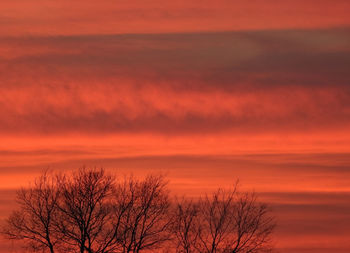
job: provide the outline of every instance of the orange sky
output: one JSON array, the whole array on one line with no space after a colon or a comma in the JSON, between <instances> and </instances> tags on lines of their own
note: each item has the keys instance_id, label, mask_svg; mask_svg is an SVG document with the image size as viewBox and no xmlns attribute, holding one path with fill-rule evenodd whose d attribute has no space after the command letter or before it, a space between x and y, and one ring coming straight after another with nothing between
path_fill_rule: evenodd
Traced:
<instances>
[{"instance_id":1,"label":"orange sky","mask_svg":"<svg viewBox=\"0 0 350 253\"><path fill-rule=\"evenodd\" d=\"M83 166L101 166L121 174L132 172L140 176L150 172L162 172L168 175L172 192L196 195L205 190L209 191L219 186L228 186L239 177L243 189L254 189L270 204L279 224L275 235L276 247L283 253L299 252L304 253L349 252L350 198L350 73L350 2L346 0L312 0L164 1L94 1L2 0L0 4L0 171L0 217L5 217L14 206L14 190L26 185L46 167L58 170L76 168ZM0 242L0 253L10 252L7 242Z\"/></svg>"},{"instance_id":2,"label":"orange sky","mask_svg":"<svg viewBox=\"0 0 350 253\"><path fill-rule=\"evenodd\" d=\"M204 0L185 0L169 1L153 0L139 1L117 0L107 0L99 1L87 0L82 3L75 1L63 0L59 1L37 0L5 0L1 2L2 14L1 19L4 26L2 30L7 34L16 35L59 35L130 33L162 33L185 32L261 29L320 28L339 26L347 26L350 19L348 13L350 3L346 0L253 0L248 1L242 0L220 0L216 1Z\"/></svg>"}]
</instances>

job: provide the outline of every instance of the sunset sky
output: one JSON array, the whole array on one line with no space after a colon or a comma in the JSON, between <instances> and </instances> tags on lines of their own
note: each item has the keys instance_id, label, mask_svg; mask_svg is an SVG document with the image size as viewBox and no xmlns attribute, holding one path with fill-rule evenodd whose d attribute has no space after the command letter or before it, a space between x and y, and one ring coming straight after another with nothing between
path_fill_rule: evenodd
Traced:
<instances>
[{"instance_id":1,"label":"sunset sky","mask_svg":"<svg viewBox=\"0 0 350 253\"><path fill-rule=\"evenodd\" d=\"M169 177L171 192L191 196L220 187L230 187L238 178L243 189L256 191L262 200L269 203L278 223L274 236L275 246L281 253L350 253L350 4L350 0L188 0L172 1L150 0L139 1L103 0L98 1L0 0L0 218L5 218L15 206L15 190L28 184L45 169L49 168L57 171L82 167L103 167L121 174L130 173L144 175L150 172L163 172ZM17 252L8 242L0 241L0 253Z\"/></svg>"}]
</instances>

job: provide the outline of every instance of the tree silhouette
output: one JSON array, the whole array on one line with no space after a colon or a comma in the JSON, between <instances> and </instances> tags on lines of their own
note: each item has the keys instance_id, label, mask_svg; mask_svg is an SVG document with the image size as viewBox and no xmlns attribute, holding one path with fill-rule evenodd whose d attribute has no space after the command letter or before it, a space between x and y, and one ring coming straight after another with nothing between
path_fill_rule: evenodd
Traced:
<instances>
[{"instance_id":1,"label":"tree silhouette","mask_svg":"<svg viewBox=\"0 0 350 253\"><path fill-rule=\"evenodd\" d=\"M56 225L62 236L62 241L68 246L67 251L71 248L72 251L78 249L81 253L86 251L90 253L96 253L103 252L104 245L100 245L104 240L100 238L108 224L110 216L110 206L108 199L112 192L114 180L112 176L105 174L104 170L91 170L81 169L70 178L66 177L62 178L58 184L61 194L57 206L59 213L59 217L56 217Z\"/></svg>"},{"instance_id":2,"label":"tree silhouette","mask_svg":"<svg viewBox=\"0 0 350 253\"><path fill-rule=\"evenodd\" d=\"M56 175L45 173L35 181L34 185L26 189L19 190L17 196L18 208L9 216L1 230L3 235L10 240L21 240L33 251L56 253L66 252L111 253L128 253L172 251L180 253L258 253L270 251L271 234L274 227L274 222L266 205L259 202L255 194L238 192L236 188L229 190L220 189L210 195L205 195L197 200L184 198L171 200L166 181L163 176L151 175L143 179L137 179L133 177L127 177L121 180L101 169L81 169L71 174Z\"/></svg>"},{"instance_id":3,"label":"tree silhouette","mask_svg":"<svg viewBox=\"0 0 350 253\"><path fill-rule=\"evenodd\" d=\"M198 203L192 200L187 200L183 198L175 204L175 209L172 227L172 231L174 235L175 250L179 253L187 253L196 252L198 248L198 240L200 224L199 223L199 215L200 211Z\"/></svg>"},{"instance_id":4,"label":"tree silhouette","mask_svg":"<svg viewBox=\"0 0 350 253\"><path fill-rule=\"evenodd\" d=\"M147 178L141 181L137 180L132 177L126 180L117 188L115 207L126 207L124 213L121 218L121 223L119 235L119 239L122 246L122 252L139 252L143 250L153 250L159 248L162 244L170 239L169 229L171 221L169 218L170 204L168 191L166 189L166 183L162 176L148 176Z\"/></svg>"},{"instance_id":5,"label":"tree silhouette","mask_svg":"<svg viewBox=\"0 0 350 253\"><path fill-rule=\"evenodd\" d=\"M267 252L271 251L270 243L271 239L271 234L275 225L273 218L269 215L267 206L258 202L254 193L239 193L236 187L232 190L227 190L219 189L211 195L207 195L201 198L197 203L185 201L178 203L175 218L174 234L176 234L177 252L184 252L189 253L193 252L210 253L220 252L225 253L248 253Z\"/></svg>"},{"instance_id":6,"label":"tree silhouette","mask_svg":"<svg viewBox=\"0 0 350 253\"><path fill-rule=\"evenodd\" d=\"M22 240L27 244L25 245L35 251L44 250L49 250L49 252L54 253L56 248L60 241L61 236L55 231L54 220L57 215L57 210L56 205L58 201L60 193L58 188L56 187L57 179L46 172L36 180L33 186L27 189L23 188L17 192L17 201L20 207L10 215L2 229L2 232L6 238L14 240Z\"/></svg>"}]
</instances>

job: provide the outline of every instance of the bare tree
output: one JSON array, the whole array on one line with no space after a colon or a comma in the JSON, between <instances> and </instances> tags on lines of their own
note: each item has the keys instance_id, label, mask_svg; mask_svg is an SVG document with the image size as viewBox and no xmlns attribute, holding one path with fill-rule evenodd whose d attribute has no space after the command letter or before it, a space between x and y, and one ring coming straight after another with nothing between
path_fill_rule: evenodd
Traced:
<instances>
[{"instance_id":1,"label":"bare tree","mask_svg":"<svg viewBox=\"0 0 350 253\"><path fill-rule=\"evenodd\" d=\"M54 177L54 181L45 174L36 182L35 187L19 191L18 198L21 207L19 211L15 211L9 218L3 232L9 239L25 239L30 247L36 250L48 249L52 252L76 252L103 253L136 252L151 249L155 249L170 238L170 234L168 230L170 222L169 215L170 202L166 184L162 176L149 176L143 180L137 180L131 177L116 184L115 178L107 174L102 170L92 170L82 169L75 173L58 177Z\"/></svg>"},{"instance_id":2,"label":"bare tree","mask_svg":"<svg viewBox=\"0 0 350 253\"><path fill-rule=\"evenodd\" d=\"M266 204L258 202L255 193L242 193L237 196L234 208L230 213L234 218L229 239L224 252L231 253L248 253L271 252L271 235L275 226L274 218L270 215Z\"/></svg>"},{"instance_id":3,"label":"bare tree","mask_svg":"<svg viewBox=\"0 0 350 253\"><path fill-rule=\"evenodd\" d=\"M119 212L117 216L120 220L118 239L122 247L122 252L140 252L144 250L153 250L159 248L162 244L170 239L169 229L171 222L169 218L170 205L169 196L163 176L149 176L145 179L140 181L131 177L120 184L116 191L115 206ZM123 214L119 215L122 209Z\"/></svg>"},{"instance_id":4,"label":"bare tree","mask_svg":"<svg viewBox=\"0 0 350 253\"><path fill-rule=\"evenodd\" d=\"M100 253L136 253L148 251L158 251L174 245L177 253L254 253L269 252L271 235L274 227L274 222L266 206L258 201L256 195L252 193L239 193L236 188L229 190L218 190L211 195L206 195L197 201L183 199L172 204L167 187L167 183L162 176L151 175L142 180L131 177L116 181L114 176L105 173L103 169L97 170L82 169L71 175L52 176L45 173L35 182L34 186L18 191L17 200L19 204L19 209L13 212L7 220L2 232L7 238L15 240L23 240L27 246L36 251L55 253L61 252Z\"/></svg>"},{"instance_id":5,"label":"bare tree","mask_svg":"<svg viewBox=\"0 0 350 253\"><path fill-rule=\"evenodd\" d=\"M198 228L199 232L199 251L211 253L223 251L223 245L227 243L227 238L230 234L231 227L234 218L230 212L234 207L234 197L236 192L236 188L232 191L225 191L220 189L211 196L206 195L205 197L201 199L199 203L201 210L201 215L200 220L201 226Z\"/></svg>"},{"instance_id":6,"label":"bare tree","mask_svg":"<svg viewBox=\"0 0 350 253\"><path fill-rule=\"evenodd\" d=\"M269 213L266 205L258 202L254 193L238 193L236 186L233 190L227 190L219 189L211 195L207 195L199 200L198 204L187 202L179 203L175 217L175 228L176 242L178 246L178 252L193 253L191 252L210 253L250 253L269 252L271 248L270 246L271 236L275 224L273 219Z\"/></svg>"},{"instance_id":7,"label":"bare tree","mask_svg":"<svg viewBox=\"0 0 350 253\"><path fill-rule=\"evenodd\" d=\"M176 252L181 253L189 253L196 252L197 247L198 243L199 229L200 226L199 221L199 212L200 212L198 203L192 200L187 200L183 198L175 204L173 222L172 227L172 231L175 238L174 240Z\"/></svg>"},{"instance_id":8,"label":"bare tree","mask_svg":"<svg viewBox=\"0 0 350 253\"><path fill-rule=\"evenodd\" d=\"M19 205L19 209L13 212L6 221L6 223L2 229L2 233L9 239L14 240L21 240L25 242L28 247L35 251L49 250L49 252L54 253L56 245L60 242L60 237L56 232L54 226L54 221L57 216L57 210L56 206L60 193L56 184L57 183L56 178L45 172L41 177L36 180L33 186L26 189L23 188L17 192L17 201Z\"/></svg>"},{"instance_id":9,"label":"bare tree","mask_svg":"<svg viewBox=\"0 0 350 253\"><path fill-rule=\"evenodd\" d=\"M61 191L61 198L57 205L61 218L57 221L56 225L62 236L62 240L66 246L66 251L77 249L82 253L86 251L92 253L102 252L106 245L101 245L102 242L106 242L104 238L100 237L104 235L105 230L108 226L111 207L107 200L113 190L114 179L112 176L106 175L103 169L99 170L93 170L81 169L71 177L66 177L62 179L58 185Z\"/></svg>"}]
</instances>

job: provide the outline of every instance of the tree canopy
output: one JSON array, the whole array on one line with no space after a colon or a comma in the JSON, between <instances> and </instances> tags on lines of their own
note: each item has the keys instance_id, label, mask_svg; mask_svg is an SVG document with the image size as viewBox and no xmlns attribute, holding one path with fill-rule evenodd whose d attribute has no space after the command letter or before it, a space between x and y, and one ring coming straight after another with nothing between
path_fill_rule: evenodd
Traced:
<instances>
[{"instance_id":1,"label":"tree canopy","mask_svg":"<svg viewBox=\"0 0 350 253\"><path fill-rule=\"evenodd\" d=\"M160 252L164 251L180 253L255 253L272 251L271 238L275 223L267 205L258 201L256 194L249 192L239 192L236 183L232 189L219 189L211 194L205 194L197 199L179 198L169 193L167 181L160 175L150 175L142 179L131 177L118 178L102 169L82 169L74 172L63 174L45 173L37 179L32 186L20 189L17 193L18 206L6 220L1 229L2 234L9 240L21 240L27 248L35 252L62 253L60 252L117 253Z\"/></svg>"}]
</instances>

